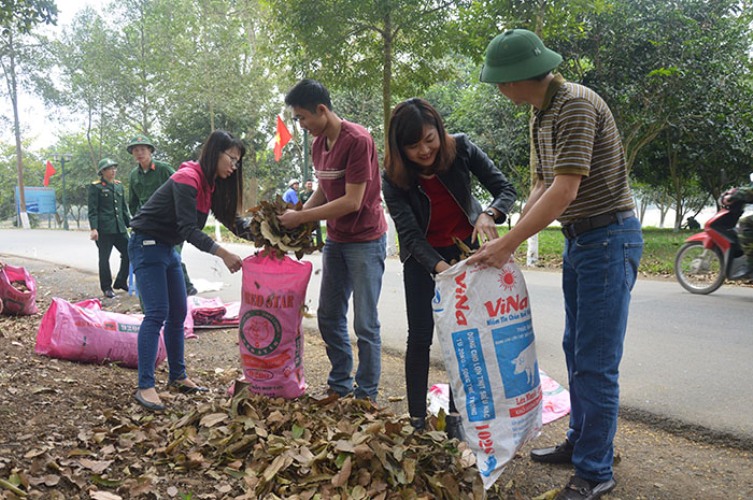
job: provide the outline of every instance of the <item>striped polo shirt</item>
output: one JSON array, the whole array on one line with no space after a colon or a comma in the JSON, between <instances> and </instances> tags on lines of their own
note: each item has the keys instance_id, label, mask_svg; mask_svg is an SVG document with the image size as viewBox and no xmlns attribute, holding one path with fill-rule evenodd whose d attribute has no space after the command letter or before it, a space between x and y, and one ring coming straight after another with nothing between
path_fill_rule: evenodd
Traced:
<instances>
[{"instance_id":1,"label":"striped polo shirt","mask_svg":"<svg viewBox=\"0 0 753 500\"><path fill-rule=\"evenodd\" d=\"M544 181L547 188L551 186L556 175L563 174L575 174L583 176L576 198L558 219L561 224L606 213L630 210L635 208L629 184L624 152L619 132L610 109L600 96L593 91L581 85L565 81L560 75L556 75L550 84L543 106L532 117L531 129L532 143L535 147L537 176Z\"/></svg>"}]
</instances>

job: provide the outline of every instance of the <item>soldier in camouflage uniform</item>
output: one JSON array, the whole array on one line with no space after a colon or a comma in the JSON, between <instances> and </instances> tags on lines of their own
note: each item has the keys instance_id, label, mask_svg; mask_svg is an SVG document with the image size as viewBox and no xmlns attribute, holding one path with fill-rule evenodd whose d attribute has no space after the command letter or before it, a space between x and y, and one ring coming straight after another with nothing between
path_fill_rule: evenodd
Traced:
<instances>
[{"instance_id":1,"label":"soldier in camouflage uniform","mask_svg":"<svg viewBox=\"0 0 753 500\"><path fill-rule=\"evenodd\" d=\"M166 182L175 171L168 163L157 160L153 160L152 155L155 150L152 140L147 136L142 134L133 138L127 146L127 151L137 162L138 166L131 171L129 179L129 207L131 214L135 215L140 208L162 184ZM188 295L194 295L198 292L189 278L185 264L181 263L184 275L184 279ZM182 244L175 249L180 253L182 249Z\"/></svg>"},{"instance_id":2,"label":"soldier in camouflage uniform","mask_svg":"<svg viewBox=\"0 0 753 500\"><path fill-rule=\"evenodd\" d=\"M88 216L90 227L90 239L94 241L98 247L100 287L106 297L112 299L115 295L113 288L128 291L129 260L128 253L128 235L127 231L130 221L129 211L126 204L124 187L115 177L118 163L105 157L98 164L99 179L91 183L88 188ZM109 261L113 246L119 251L121 258L119 271L113 284Z\"/></svg>"},{"instance_id":3,"label":"soldier in camouflage uniform","mask_svg":"<svg viewBox=\"0 0 753 500\"><path fill-rule=\"evenodd\" d=\"M741 247L747 257L747 265L730 278L734 279L738 279L746 276L753 277L753 215L744 217L739 220L739 230L738 234ZM722 204L726 207L738 202L749 203L753 203L753 185L736 188L728 191L722 195Z\"/></svg>"}]
</instances>

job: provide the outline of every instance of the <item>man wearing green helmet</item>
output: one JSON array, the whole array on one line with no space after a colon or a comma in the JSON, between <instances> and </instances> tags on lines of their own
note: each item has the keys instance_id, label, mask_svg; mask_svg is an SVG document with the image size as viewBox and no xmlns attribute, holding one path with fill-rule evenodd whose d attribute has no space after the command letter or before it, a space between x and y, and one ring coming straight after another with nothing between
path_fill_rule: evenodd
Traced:
<instances>
[{"instance_id":1,"label":"man wearing green helmet","mask_svg":"<svg viewBox=\"0 0 753 500\"><path fill-rule=\"evenodd\" d=\"M150 138L143 133L134 137L127 146L127 152L133 156L139 166L131 171L129 179L129 206L131 214L135 215L140 208L162 184L166 182L175 171L167 163L157 160L153 160L152 155L156 148ZM189 278L185 264L181 262L187 293L189 295L194 295L198 292ZM182 245L177 249L180 254Z\"/></svg>"},{"instance_id":2,"label":"man wearing green helmet","mask_svg":"<svg viewBox=\"0 0 753 500\"><path fill-rule=\"evenodd\" d=\"M487 47L480 81L496 84L501 93L516 104L528 104L534 107L531 119L532 162L536 170L536 180L519 222L503 237L487 242L469 261L502 268L520 244L556 220L561 224L565 239L562 282L566 315L563 345L568 372L571 404L571 418L566 440L557 446L532 450L531 458L537 462L573 464L576 473L557 496L558 500L596 499L615 488L613 473L613 440L616 432L619 403L618 376L632 288L635 282L643 245L640 223L635 214L621 138L610 109L600 96L584 86L566 81L552 72L562 61L560 54L548 49L534 33L523 29L513 29L495 37Z\"/></svg>"},{"instance_id":3,"label":"man wearing green helmet","mask_svg":"<svg viewBox=\"0 0 753 500\"><path fill-rule=\"evenodd\" d=\"M99 162L97 171L99 179L91 183L88 188L88 216L90 227L90 239L94 241L98 248L100 288L107 298L113 298L115 294L113 288L128 291L129 258L128 253L128 236L127 229L131 220L125 200L125 192L122 184L115 179L118 163L108 158L104 158ZM113 246L119 251L121 258L119 271L113 284L109 261Z\"/></svg>"}]
</instances>

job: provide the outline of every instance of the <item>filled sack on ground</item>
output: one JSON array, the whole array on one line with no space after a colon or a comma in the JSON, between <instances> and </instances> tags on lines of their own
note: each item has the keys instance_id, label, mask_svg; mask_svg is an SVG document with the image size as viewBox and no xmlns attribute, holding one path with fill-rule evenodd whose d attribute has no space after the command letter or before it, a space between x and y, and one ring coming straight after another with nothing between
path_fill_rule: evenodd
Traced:
<instances>
[{"instance_id":1,"label":"filled sack on ground","mask_svg":"<svg viewBox=\"0 0 753 500\"><path fill-rule=\"evenodd\" d=\"M32 275L23 267L16 267L0 262L0 301L2 304L1 313L8 315L31 315L39 313L36 304L36 296L37 288L36 281Z\"/></svg>"},{"instance_id":2,"label":"filled sack on ground","mask_svg":"<svg viewBox=\"0 0 753 500\"><path fill-rule=\"evenodd\" d=\"M468 443L476 456L477 464L485 489L491 487L504 469L505 465L525 443L538 435L542 427L542 396L528 294L523 276L518 267L511 261L501 269L468 264L462 261L436 276L436 291L433 308L437 333L455 402L462 419Z\"/></svg>"},{"instance_id":3,"label":"filled sack on ground","mask_svg":"<svg viewBox=\"0 0 753 500\"><path fill-rule=\"evenodd\" d=\"M113 362L125 367L134 368L138 367L138 352L137 345L138 333L142 320L135 316L106 311L102 311L99 299L90 299L73 304L60 298L53 298L50 307L45 313L40 324L36 341L35 353L61 359L86 363L100 363ZM161 336L155 366L159 365L167 357L162 337Z\"/></svg>"},{"instance_id":4,"label":"filled sack on ground","mask_svg":"<svg viewBox=\"0 0 753 500\"><path fill-rule=\"evenodd\" d=\"M304 394L306 388L303 364L303 343L302 320L306 291L312 271L312 263L300 262L286 256L279 258L259 253L243 260L242 296L240 305L239 342L242 369L244 378L251 392L272 397L295 398Z\"/></svg>"}]
</instances>

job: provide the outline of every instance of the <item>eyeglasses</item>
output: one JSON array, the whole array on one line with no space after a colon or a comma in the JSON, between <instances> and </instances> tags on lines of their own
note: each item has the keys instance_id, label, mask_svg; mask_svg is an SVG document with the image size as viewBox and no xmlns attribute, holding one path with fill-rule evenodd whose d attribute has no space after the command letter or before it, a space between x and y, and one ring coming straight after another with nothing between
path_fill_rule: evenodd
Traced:
<instances>
[{"instance_id":1,"label":"eyeglasses","mask_svg":"<svg viewBox=\"0 0 753 500\"><path fill-rule=\"evenodd\" d=\"M229 158L230 158L233 163L233 164L237 169L240 165L240 158L237 158L233 156L228 153L223 151L223 155L224 154Z\"/></svg>"}]
</instances>

